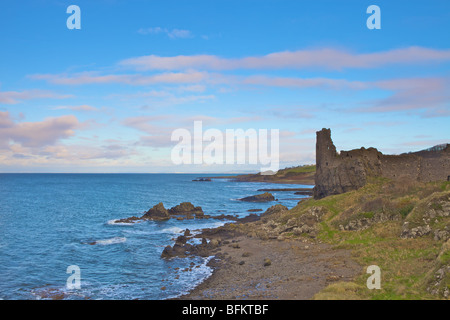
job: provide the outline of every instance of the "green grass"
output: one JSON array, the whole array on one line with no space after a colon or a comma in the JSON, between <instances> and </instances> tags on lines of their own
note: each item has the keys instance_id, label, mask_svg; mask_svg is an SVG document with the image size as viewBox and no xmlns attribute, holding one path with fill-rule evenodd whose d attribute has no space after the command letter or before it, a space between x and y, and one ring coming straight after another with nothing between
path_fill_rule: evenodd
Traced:
<instances>
[{"instance_id":1,"label":"green grass","mask_svg":"<svg viewBox=\"0 0 450 320\"><path fill-rule=\"evenodd\" d=\"M435 241L432 233L424 237L413 239L400 239L404 222L409 220L410 226L423 225L424 214L430 209L441 210L443 206L438 203L447 197L450 191L450 182L412 183L396 182L383 178L371 178L369 183L362 188L342 194L330 196L318 200L310 199L303 201L283 215L276 219L282 223L307 213L313 207L322 207L326 212L317 226L317 240L333 245L333 248L350 250L353 259L361 265L361 274L351 282L338 282L332 284L317 294L315 298L320 299L368 299L379 300L438 299L443 297L432 295L426 290L435 279L435 272L445 264L450 264L450 251L442 241ZM364 272L369 265L379 265L382 273L382 290L369 290L366 285L368 275ZM367 219L372 220L366 229L354 231L343 231L339 227L355 219ZM430 222L430 226L442 230L450 221L450 217L437 217ZM450 285L450 276L447 275L441 288ZM386 217L387 221L379 222L376 217ZM288 237L302 238L292 234Z\"/></svg>"},{"instance_id":2,"label":"green grass","mask_svg":"<svg viewBox=\"0 0 450 320\"><path fill-rule=\"evenodd\" d=\"M299 173L314 173L316 170L316 166L314 165L304 165L306 166L302 166L290 168L286 168L279 171L278 172L277 174Z\"/></svg>"},{"instance_id":3,"label":"green grass","mask_svg":"<svg viewBox=\"0 0 450 320\"><path fill-rule=\"evenodd\" d=\"M386 179L374 179L366 186L358 190L338 195L334 195L318 200L310 199L301 203L290 211L289 217L302 215L311 207L324 207L328 211L318 226L319 230L318 239L323 242L331 244L334 248L351 250L353 259L361 265L363 272L351 282L340 282L332 284L315 296L316 299L361 299L384 300L434 299L440 298L427 292L427 287L434 277L437 266L450 263L450 250L443 251L443 241L434 241L432 235L414 239L401 239L400 234L404 220L418 219L423 213L423 208L432 203L434 199L442 197L450 188L450 183L435 183L407 185L401 184L395 184ZM358 231L341 231L338 226L349 219L373 218L376 212L399 216L396 220L372 224L369 228ZM382 277L382 290L367 290L366 282L369 275L364 272L366 267L373 264L381 267ZM381 197L383 204L381 211L367 211L361 210L367 202ZM443 219L442 224L448 223L449 217ZM436 209L443 208L436 205Z\"/></svg>"},{"instance_id":4,"label":"green grass","mask_svg":"<svg viewBox=\"0 0 450 320\"><path fill-rule=\"evenodd\" d=\"M450 262L450 250L449 250L445 252L440 256L440 262L443 264L449 264Z\"/></svg>"},{"instance_id":5,"label":"green grass","mask_svg":"<svg viewBox=\"0 0 450 320\"><path fill-rule=\"evenodd\" d=\"M399 214L404 218L406 218L410 212L414 209L414 204L410 204L408 205L407 205L399 209Z\"/></svg>"}]
</instances>

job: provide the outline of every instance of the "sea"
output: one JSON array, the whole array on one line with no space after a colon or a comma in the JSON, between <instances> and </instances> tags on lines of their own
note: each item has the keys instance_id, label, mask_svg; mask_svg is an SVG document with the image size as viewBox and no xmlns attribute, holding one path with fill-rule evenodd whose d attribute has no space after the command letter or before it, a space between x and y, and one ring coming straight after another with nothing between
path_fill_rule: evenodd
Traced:
<instances>
[{"instance_id":1,"label":"sea","mask_svg":"<svg viewBox=\"0 0 450 320\"><path fill-rule=\"evenodd\" d=\"M114 220L140 215L161 201L167 209L182 202L190 202L196 206L201 206L207 215L229 214L244 217L250 214L248 209L266 209L278 202L292 209L304 196L296 195L292 192L271 192L279 201L264 203L241 202L236 199L261 193L257 189L268 188L295 188L312 186L255 182L238 182L227 179L214 179L210 182L193 182L196 178L220 175L184 174L0 174L0 299L92 299L119 300L143 299L160 300L177 297L188 292L212 274L212 269L206 265L210 258L193 257L164 260L159 257L165 246L174 244L174 239L188 229L195 234L206 228L216 227L231 221L212 219L200 219L157 221L144 221L132 224L116 224ZM197 266L186 272L179 271L190 267L193 262Z\"/></svg>"}]
</instances>

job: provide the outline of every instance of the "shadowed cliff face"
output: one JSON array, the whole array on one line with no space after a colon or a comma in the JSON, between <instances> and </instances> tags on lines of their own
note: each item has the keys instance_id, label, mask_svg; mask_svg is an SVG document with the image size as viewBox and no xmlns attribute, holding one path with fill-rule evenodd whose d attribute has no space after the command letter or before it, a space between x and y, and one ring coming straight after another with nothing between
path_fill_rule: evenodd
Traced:
<instances>
[{"instance_id":1,"label":"shadowed cliff face","mask_svg":"<svg viewBox=\"0 0 450 320\"><path fill-rule=\"evenodd\" d=\"M331 129L323 129L317 133L316 154L316 168L314 196L317 199L330 195L343 193L352 190L358 189L366 184L368 174L377 175L381 173L379 159L380 154L375 148L355 150L338 154L331 138Z\"/></svg>"},{"instance_id":2,"label":"shadowed cliff face","mask_svg":"<svg viewBox=\"0 0 450 320\"><path fill-rule=\"evenodd\" d=\"M424 151L399 155L384 155L375 148L364 148L347 151L336 152L336 148L332 142L330 129L323 129L317 132L316 151L316 170L315 179L314 198L319 199L329 195L338 194L358 189L366 184L368 177L383 177L395 180L401 178L427 182L432 181L446 180L450 174L450 144L440 150Z\"/></svg>"}]
</instances>

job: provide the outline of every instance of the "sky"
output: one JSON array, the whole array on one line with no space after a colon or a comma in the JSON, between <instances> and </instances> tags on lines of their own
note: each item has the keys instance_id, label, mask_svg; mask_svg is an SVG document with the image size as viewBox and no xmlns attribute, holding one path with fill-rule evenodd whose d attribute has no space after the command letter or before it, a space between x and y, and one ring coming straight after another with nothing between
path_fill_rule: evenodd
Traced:
<instances>
[{"instance_id":1,"label":"sky","mask_svg":"<svg viewBox=\"0 0 450 320\"><path fill-rule=\"evenodd\" d=\"M446 0L408 1L404 0L286 1L242 0L174 1L102 0L93 1L7 0L0 3L0 172L70 172L117 173L234 172L259 171L259 164L174 164L171 154L178 142L170 140L172 133L181 127L193 133L194 121L202 121L203 130L214 129L224 132L228 129L279 129L279 153L280 167L315 163L315 131L331 127L333 141L339 151L372 146L386 154L396 154L423 149L450 141L450 2ZM69 5L78 5L81 11L81 29L68 29L66 21L72 14L66 12ZM365 11L371 4L380 7L381 29L368 29L366 22L371 15Z\"/></svg>"}]
</instances>

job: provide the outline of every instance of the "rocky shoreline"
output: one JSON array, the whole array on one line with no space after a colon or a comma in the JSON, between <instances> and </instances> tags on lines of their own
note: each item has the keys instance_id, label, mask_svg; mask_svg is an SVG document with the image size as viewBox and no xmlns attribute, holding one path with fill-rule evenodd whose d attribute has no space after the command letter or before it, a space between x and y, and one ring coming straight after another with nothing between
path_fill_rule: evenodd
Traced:
<instances>
[{"instance_id":1,"label":"rocky shoreline","mask_svg":"<svg viewBox=\"0 0 450 320\"><path fill-rule=\"evenodd\" d=\"M206 265L213 270L211 275L188 293L177 298L201 300L208 299L311 299L320 291L332 283L338 281L350 281L363 270L351 257L349 250L337 249L316 239L317 231L316 225L326 212L320 208L313 207L305 214L295 221L290 221L280 226L279 217L288 215L288 209L280 204L273 205L264 212L257 214L251 212L263 211L259 209L249 209L249 215L243 218L224 214L217 216L206 215L201 207L188 202L183 202L167 210L162 203L158 203L139 217L132 217L116 220L115 223L133 223L147 220L162 221L172 219L182 220L187 219L218 219L231 221L220 227L202 229L199 233L186 229L183 234L174 239L173 245L166 245L161 254L161 259L169 260L175 258L199 257L210 258ZM276 201L275 197L267 191L282 191L297 192L302 195L310 195L311 190L307 188L285 188L283 189L259 189L264 193L237 199L246 202L269 202ZM194 265L180 271L194 271ZM293 239L287 234L293 234L302 237ZM166 290L164 285L160 290Z\"/></svg>"},{"instance_id":2,"label":"rocky shoreline","mask_svg":"<svg viewBox=\"0 0 450 320\"><path fill-rule=\"evenodd\" d=\"M206 265L214 270L211 275L187 294L176 298L185 300L226 299L283 299L287 300L310 299L365 299L390 297L388 292L373 292L366 289L364 277L368 263L379 265L388 281L395 282L396 297L406 297L398 278L402 273L393 273L388 270L402 270L405 279L425 275L416 297L448 299L448 251L450 247L449 202L449 183L436 184L432 183L408 186L390 181L375 181L356 191L317 200L310 198L289 210L281 204L273 205L260 214L252 213L242 219L231 215L229 222L220 227L197 230L194 235L188 230L177 238L172 246L166 246L161 255L162 259L203 257L208 259ZM158 219L162 216L166 218L201 219L207 218L202 209L187 202L166 210L160 203L139 219ZM268 193L249 197L246 201L262 200L273 201ZM191 263L190 267L178 271L189 272L199 267ZM400 248L404 253L399 261L398 253ZM414 258L419 251L421 259Z\"/></svg>"},{"instance_id":3,"label":"rocky shoreline","mask_svg":"<svg viewBox=\"0 0 450 320\"><path fill-rule=\"evenodd\" d=\"M331 283L338 281L351 281L355 275L359 274L361 269L351 258L349 252L344 250L332 250L329 245L294 241L263 240L244 236L237 236L229 240L229 245L223 244L217 248L214 257L207 265L213 268L213 274L189 293L178 298L182 300L226 300L235 299L244 300L248 299L253 300L278 299L285 300L308 300Z\"/></svg>"},{"instance_id":4,"label":"rocky shoreline","mask_svg":"<svg viewBox=\"0 0 450 320\"><path fill-rule=\"evenodd\" d=\"M312 238L305 238L301 240L282 239L280 229L273 234L264 235L265 229L275 216L286 212L287 208L281 205L274 205L259 216L254 214L217 228L203 229L201 233L194 236L187 229L183 235L177 238L173 246L166 246L160 258L167 259L192 256L211 257L207 265L213 269L212 275L187 294L177 298L198 300L213 299L312 299L314 295L331 283L337 281L348 281L361 272L361 267L351 259L349 251L333 249L330 245L322 243ZM188 240L195 237L203 240L197 245L189 244ZM304 228L301 232L310 232L309 228Z\"/></svg>"}]
</instances>

